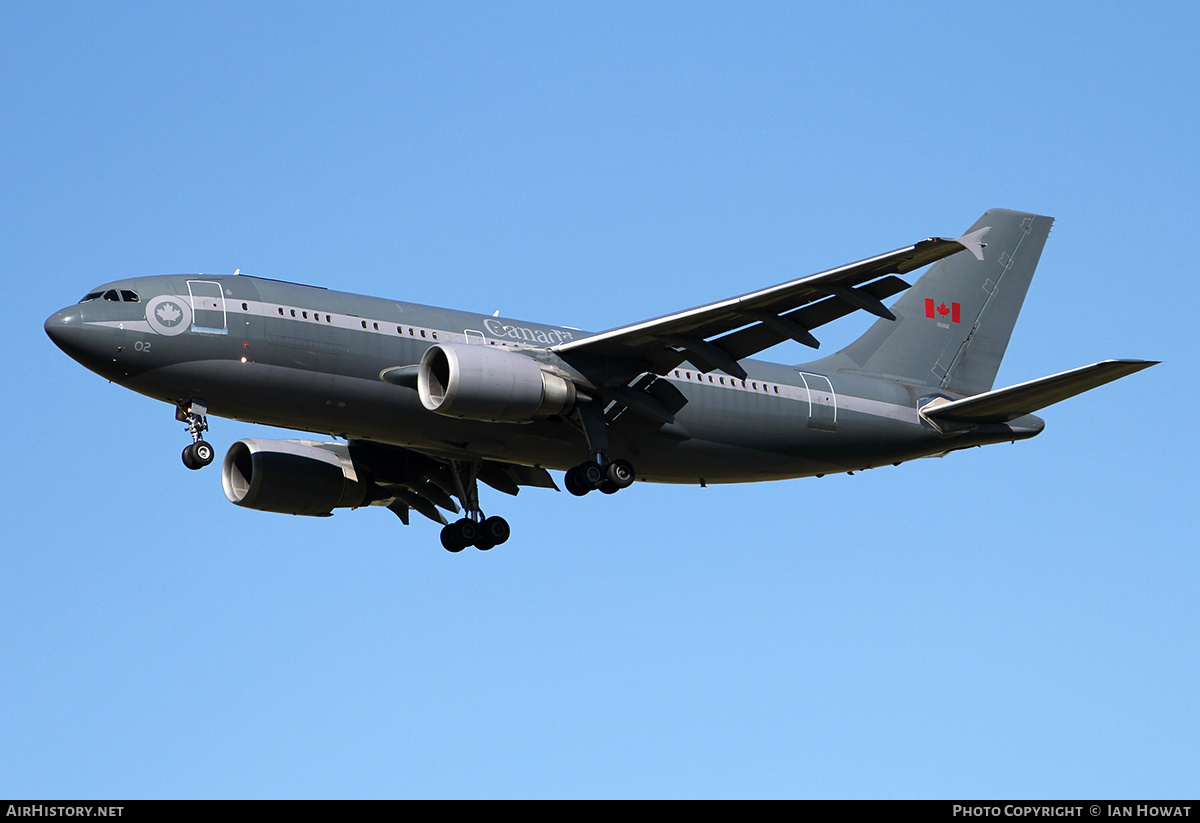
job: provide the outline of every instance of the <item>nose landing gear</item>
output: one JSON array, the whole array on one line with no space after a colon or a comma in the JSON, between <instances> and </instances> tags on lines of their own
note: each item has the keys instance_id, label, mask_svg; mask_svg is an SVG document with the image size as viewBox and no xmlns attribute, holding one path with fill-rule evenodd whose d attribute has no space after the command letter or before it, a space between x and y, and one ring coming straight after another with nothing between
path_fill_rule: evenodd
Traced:
<instances>
[{"instance_id":1,"label":"nose landing gear","mask_svg":"<svg viewBox=\"0 0 1200 823\"><path fill-rule=\"evenodd\" d=\"M192 400L186 407L182 404L177 405L176 419L188 424L187 428L193 439L193 443L185 448L182 453L182 461L189 470L197 470L212 463L216 452L211 445L202 439L201 434L208 429L206 418L207 407L202 401Z\"/></svg>"}]
</instances>

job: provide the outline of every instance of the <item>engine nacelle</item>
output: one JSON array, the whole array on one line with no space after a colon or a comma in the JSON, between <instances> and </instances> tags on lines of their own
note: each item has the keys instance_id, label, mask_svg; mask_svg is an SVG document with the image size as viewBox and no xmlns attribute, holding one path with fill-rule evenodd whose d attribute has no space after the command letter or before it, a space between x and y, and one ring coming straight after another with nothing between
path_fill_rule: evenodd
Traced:
<instances>
[{"instance_id":1,"label":"engine nacelle","mask_svg":"<svg viewBox=\"0 0 1200 823\"><path fill-rule=\"evenodd\" d=\"M223 461L222 482L227 499L238 505L262 511L301 515L326 516L338 507L356 507L369 502L370 481L359 480L346 445L326 442L248 438L238 441L231 446Z\"/></svg>"},{"instance_id":2,"label":"engine nacelle","mask_svg":"<svg viewBox=\"0 0 1200 823\"><path fill-rule=\"evenodd\" d=\"M422 358L417 377L418 396L426 409L443 415L479 421L524 423L569 411L576 402L575 383L547 372L534 359L515 352L481 345L441 344L431 345Z\"/></svg>"}]
</instances>

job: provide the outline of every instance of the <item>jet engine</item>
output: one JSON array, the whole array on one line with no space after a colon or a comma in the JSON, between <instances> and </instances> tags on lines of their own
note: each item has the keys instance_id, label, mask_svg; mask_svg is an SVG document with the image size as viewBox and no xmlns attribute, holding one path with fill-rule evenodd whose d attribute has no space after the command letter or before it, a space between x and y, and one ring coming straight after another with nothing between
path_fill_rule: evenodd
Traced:
<instances>
[{"instance_id":1,"label":"jet engine","mask_svg":"<svg viewBox=\"0 0 1200 823\"><path fill-rule=\"evenodd\" d=\"M238 505L256 510L298 515L329 516L334 508L359 506L370 502L368 495L373 483L359 478L346 446L340 443L249 438L238 441L231 446L223 462L222 483L227 499Z\"/></svg>"},{"instance_id":2,"label":"jet engine","mask_svg":"<svg viewBox=\"0 0 1200 823\"><path fill-rule=\"evenodd\" d=\"M431 345L422 358L416 380L421 402L426 409L447 416L481 421L524 423L569 411L576 402L575 383L548 372L534 359L516 352L479 345L444 344Z\"/></svg>"}]
</instances>

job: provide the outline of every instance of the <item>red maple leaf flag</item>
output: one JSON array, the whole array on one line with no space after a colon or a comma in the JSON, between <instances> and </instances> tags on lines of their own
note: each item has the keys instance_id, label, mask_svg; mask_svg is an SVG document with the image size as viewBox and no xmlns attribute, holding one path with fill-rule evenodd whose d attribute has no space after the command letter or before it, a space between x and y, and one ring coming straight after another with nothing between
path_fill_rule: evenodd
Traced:
<instances>
[{"instance_id":1,"label":"red maple leaf flag","mask_svg":"<svg viewBox=\"0 0 1200 823\"><path fill-rule=\"evenodd\" d=\"M925 298L925 311L926 317L932 319L939 315L943 317L949 313L953 323L960 323L961 304L957 302L952 302L948 308L944 302L938 304L935 309L935 301L931 298Z\"/></svg>"}]
</instances>

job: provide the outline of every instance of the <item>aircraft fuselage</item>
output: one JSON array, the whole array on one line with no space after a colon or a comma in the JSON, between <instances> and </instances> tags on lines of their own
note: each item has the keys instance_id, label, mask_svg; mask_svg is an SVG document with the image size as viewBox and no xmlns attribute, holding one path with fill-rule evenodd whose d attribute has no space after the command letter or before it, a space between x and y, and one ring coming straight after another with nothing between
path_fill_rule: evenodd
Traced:
<instances>
[{"instance_id":1,"label":"aircraft fuselage","mask_svg":"<svg viewBox=\"0 0 1200 823\"><path fill-rule=\"evenodd\" d=\"M475 314L244 276L173 275L137 278L103 285L90 294L99 295L55 314L45 323L48 334L72 357L116 384L177 406L201 399L211 415L405 447L448 459L487 459L560 470L573 466L588 454L587 440L579 427L561 415L526 423L495 423L449 417L426 410L413 387L384 382L383 371L416 364L434 343L477 345L525 352L548 363L546 348L590 334L576 329ZM956 399L962 395L898 380L745 359L746 380L718 372L704 372L686 361L662 377L685 401L666 425L627 408L609 416L610 455L635 462L640 480L675 483L744 482L826 474L885 465L965 447L1032 437L1043 428L1037 416L946 434L921 419L917 409L933 395ZM585 390L591 378L624 369L632 381L639 373L629 362L607 362L601 357L580 371L556 361Z\"/></svg>"}]
</instances>

